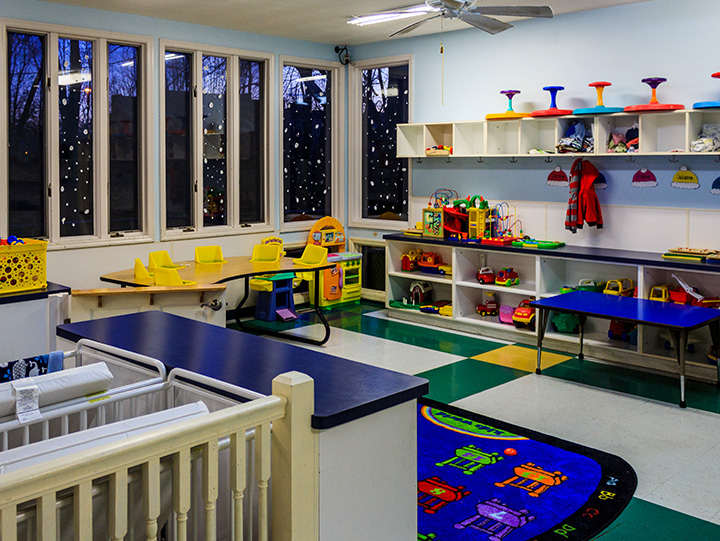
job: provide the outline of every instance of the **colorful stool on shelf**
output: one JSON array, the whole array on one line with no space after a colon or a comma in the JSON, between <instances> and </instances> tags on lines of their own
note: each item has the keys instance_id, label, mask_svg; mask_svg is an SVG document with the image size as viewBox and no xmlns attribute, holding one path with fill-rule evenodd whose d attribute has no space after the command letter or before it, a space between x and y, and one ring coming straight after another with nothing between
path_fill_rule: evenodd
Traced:
<instances>
[{"instance_id":1,"label":"colorful stool on shelf","mask_svg":"<svg viewBox=\"0 0 720 541\"><path fill-rule=\"evenodd\" d=\"M597 93L597 103L595 107L574 109L573 113L574 115L595 114L602 114L623 112L624 108L622 107L609 107L605 106L602 99L604 88L611 85L612 83L605 81L590 82L588 86L595 88Z\"/></svg>"},{"instance_id":2,"label":"colorful stool on shelf","mask_svg":"<svg viewBox=\"0 0 720 541\"><path fill-rule=\"evenodd\" d=\"M500 92L500 93L505 95L508 99L508 107L507 111L503 113L487 114L485 118L488 120L508 120L521 118L530 116L530 113L519 113L514 111L512 105L512 98L521 92L518 90L504 90Z\"/></svg>"},{"instance_id":3,"label":"colorful stool on shelf","mask_svg":"<svg viewBox=\"0 0 720 541\"><path fill-rule=\"evenodd\" d=\"M693 109L716 108L720 108L720 99L715 101L711 101L697 102L693 104ZM711 77L716 78L720 78L720 72L716 72L711 75Z\"/></svg>"},{"instance_id":4,"label":"colorful stool on shelf","mask_svg":"<svg viewBox=\"0 0 720 541\"><path fill-rule=\"evenodd\" d=\"M564 87L560 86L547 86L542 89L551 93L551 104L549 108L544 110L537 110L532 112L529 116L535 117L554 116L569 115L573 113L573 110L567 109L559 109L556 105L556 98L558 91L564 90Z\"/></svg>"},{"instance_id":5,"label":"colorful stool on shelf","mask_svg":"<svg viewBox=\"0 0 720 541\"><path fill-rule=\"evenodd\" d=\"M656 90L659 85L667 80L666 78L656 77L642 79L642 82L648 84L652 90L651 101L647 104L641 104L624 107L624 112L642 112L663 111L683 109L686 108L681 104L670 104L658 102L656 95Z\"/></svg>"}]
</instances>

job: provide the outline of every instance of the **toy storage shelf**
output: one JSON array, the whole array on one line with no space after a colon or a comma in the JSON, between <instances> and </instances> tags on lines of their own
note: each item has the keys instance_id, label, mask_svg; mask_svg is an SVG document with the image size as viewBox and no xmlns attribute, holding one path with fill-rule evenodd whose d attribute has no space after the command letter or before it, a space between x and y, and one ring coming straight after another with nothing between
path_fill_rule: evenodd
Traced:
<instances>
[{"instance_id":1,"label":"toy storage shelf","mask_svg":"<svg viewBox=\"0 0 720 541\"><path fill-rule=\"evenodd\" d=\"M674 274L709 298L720 297L720 264L667 259L656 253L570 246L549 250L528 249L510 246L492 246L424 237L391 234L385 235L387 272L386 305L392 317L529 344L536 345L537 332L526 327L519 328L500 322L498 316L481 316L475 308L492 296L499 306L508 305L515 307L524 299L548 297L558 295L562 286L577 286L580 280L590 279L598 283L619 279L631 279L639 297L648 298L651 289L658 285L678 285ZM609 337L609 321L588 317L585 333L585 352L588 356L622 364L676 374L677 365L671 339L654 327L642 326L632 333L621 333L616 340ZM432 300L452 300L452 317L434 315L390 306L409 295L410 284L413 280L432 283ZM709 329L702 328L690 333L687 356L689 376L716 382L717 368L709 363L707 355L712 342ZM452 274L442 276L401 270L402 256L412 250L416 253L424 251L440 254L445 262L452 262ZM575 355L578 351L578 335L573 333L572 325L561 325L559 330L553 330L553 312L544 335L547 347ZM475 275L480 267L490 267L496 272L505 267L512 267L519 274L520 284L511 287L479 283Z\"/></svg>"},{"instance_id":2,"label":"toy storage shelf","mask_svg":"<svg viewBox=\"0 0 720 541\"><path fill-rule=\"evenodd\" d=\"M553 117L531 117L511 120L475 121L399 124L397 128L397 157L423 158L427 148L439 145L453 147L452 157L544 157L555 152L555 146L571 124L581 121L593 135L595 143L593 152L562 153L567 156L627 156L625 152L610 152L607 147L608 138L615 133L625 134L630 127L637 126L639 131L639 149L631 155L667 155L671 154L714 155L720 154L716 152L691 152L691 145L701 132L704 124L720 124L720 111L710 110L677 110L668 112L620 113L593 115L573 115Z\"/></svg>"}]
</instances>

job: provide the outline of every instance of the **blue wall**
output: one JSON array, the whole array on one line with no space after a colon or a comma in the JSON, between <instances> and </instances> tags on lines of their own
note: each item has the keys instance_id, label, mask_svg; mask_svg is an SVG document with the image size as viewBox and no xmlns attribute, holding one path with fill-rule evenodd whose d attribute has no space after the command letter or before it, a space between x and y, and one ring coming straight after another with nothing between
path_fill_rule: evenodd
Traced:
<instances>
[{"instance_id":1,"label":"blue wall","mask_svg":"<svg viewBox=\"0 0 720 541\"><path fill-rule=\"evenodd\" d=\"M682 103L689 109L695 101L720 100L720 80L710 78L720 67L714 39L720 19L720 3L715 0L655 0L630 5L557 16L553 19L517 20L514 28L494 36L472 28L443 34L444 73L439 50L441 35L422 36L351 47L351 57L356 60L413 53L413 122L479 120L489 113L504 112L508 100L498 92L509 87L523 91L513 100L514 110L522 112L548 108L551 99L543 86L558 85L566 87L558 96L558 108L594 107L597 93L587 83L603 79L613 83L605 89L604 102L608 107L648 103L651 91L640 79L657 76L669 79L657 89L659 102ZM720 174L720 164L711 157L681 158L679 163L671 163L665 157L639 157L631 164L624 157L616 156L591 159L608 180L608 189L598 193L602 203L693 208L720 208L720 196L710 194L710 186ZM426 160L413 166L413 196L429 196L437 187L453 188L462 195L481 194L492 199L567 202L567 188L546 186L547 175L558 164L568 173L573 159L569 157L553 157L553 164L536 158L519 159L514 165L506 159L488 159L482 165L470 158L456 158L449 164L443 159ZM683 164L698 175L701 187L696 190L681 190L670 187L671 178ZM632 175L643 166L654 172L660 185L655 188L632 188ZM390 33L401 23L384 23Z\"/></svg>"}]
</instances>

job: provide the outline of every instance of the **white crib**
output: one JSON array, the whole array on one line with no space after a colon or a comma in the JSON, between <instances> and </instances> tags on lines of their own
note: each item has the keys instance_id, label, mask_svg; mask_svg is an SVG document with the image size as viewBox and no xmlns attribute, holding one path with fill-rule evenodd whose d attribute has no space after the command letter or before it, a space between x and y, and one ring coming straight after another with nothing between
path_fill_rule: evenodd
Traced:
<instances>
[{"instance_id":1,"label":"white crib","mask_svg":"<svg viewBox=\"0 0 720 541\"><path fill-rule=\"evenodd\" d=\"M160 532L163 539L226 539L245 540L269 538L268 481L270 474L270 423L274 421L282 444L273 450L283 470L275 478L282 486L297 477L300 463L317 454L317 442L311 432L312 380L295 372L274 383L280 395L268 397L186 371L174 370L165 379L164 366L151 359L95 343L80 343L74 357L78 365L102 361L111 365L121 384L91 398L43 408L43 418L36 423L21 425L16 419L0 423L4 451L17 454L26 445L42 446L67 440L83 432L182 405L202 401L210 412L118 441L0 475L0 533L2 541L40 539L157 539ZM311 503L310 513L317 514L317 470L309 474L311 497L301 505L289 503L286 493L298 500L293 490L283 488L272 505L279 507L275 539L288 538L303 529L313 532L312 520L298 518ZM285 414L289 397L299 393L295 423ZM289 440L293 431L306 434L292 445ZM304 450L298 443L309 442Z\"/></svg>"}]
</instances>

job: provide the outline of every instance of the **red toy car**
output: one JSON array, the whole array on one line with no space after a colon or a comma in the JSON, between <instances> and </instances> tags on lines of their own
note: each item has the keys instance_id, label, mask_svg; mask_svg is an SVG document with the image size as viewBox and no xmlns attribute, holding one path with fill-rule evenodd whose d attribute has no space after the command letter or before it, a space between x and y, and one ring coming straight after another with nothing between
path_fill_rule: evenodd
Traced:
<instances>
[{"instance_id":1,"label":"red toy car","mask_svg":"<svg viewBox=\"0 0 720 541\"><path fill-rule=\"evenodd\" d=\"M478 304L476 308L476 312L483 316L494 316L498 315L498 305L493 296L484 303Z\"/></svg>"},{"instance_id":2,"label":"red toy car","mask_svg":"<svg viewBox=\"0 0 720 541\"><path fill-rule=\"evenodd\" d=\"M495 283L495 274L492 269L493 268L487 267L481 267L477 272L476 279L477 277L478 282L485 284L491 284Z\"/></svg>"},{"instance_id":3,"label":"red toy car","mask_svg":"<svg viewBox=\"0 0 720 541\"><path fill-rule=\"evenodd\" d=\"M523 299L513 313L512 320L515 327L527 327L533 331L535 327L535 309L529 306L530 299Z\"/></svg>"},{"instance_id":4,"label":"red toy car","mask_svg":"<svg viewBox=\"0 0 720 541\"><path fill-rule=\"evenodd\" d=\"M513 270L513 268L504 268L498 272L495 278L495 284L500 285L506 286L510 286L519 284L519 277L518 273Z\"/></svg>"}]
</instances>

